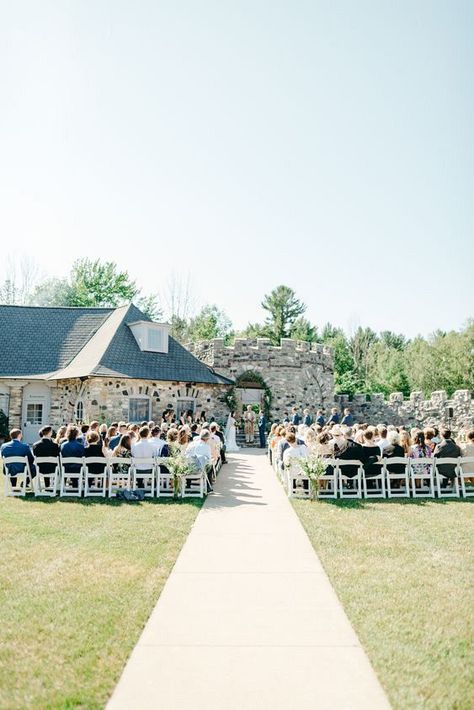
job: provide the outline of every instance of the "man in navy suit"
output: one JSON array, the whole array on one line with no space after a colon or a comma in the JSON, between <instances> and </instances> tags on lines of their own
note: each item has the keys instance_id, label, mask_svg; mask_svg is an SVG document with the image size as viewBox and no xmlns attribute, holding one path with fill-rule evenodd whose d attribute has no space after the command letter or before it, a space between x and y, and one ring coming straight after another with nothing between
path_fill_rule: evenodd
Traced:
<instances>
[{"instance_id":1,"label":"man in navy suit","mask_svg":"<svg viewBox=\"0 0 474 710\"><path fill-rule=\"evenodd\" d=\"M265 439L267 422L266 417L264 412L261 408L259 412L258 427L260 444L260 448L265 448Z\"/></svg>"},{"instance_id":2,"label":"man in navy suit","mask_svg":"<svg viewBox=\"0 0 474 710\"><path fill-rule=\"evenodd\" d=\"M34 458L30 447L22 441L22 433L20 429L12 429L9 434L11 441L2 445L0 452L1 457L6 460L7 468L7 473L10 477L12 486L16 486L17 479L17 475L24 472L24 464L18 463L13 463L8 466L8 458L15 457L27 457L29 465L30 473L33 479L36 475L36 469L34 463Z\"/></svg>"}]
</instances>

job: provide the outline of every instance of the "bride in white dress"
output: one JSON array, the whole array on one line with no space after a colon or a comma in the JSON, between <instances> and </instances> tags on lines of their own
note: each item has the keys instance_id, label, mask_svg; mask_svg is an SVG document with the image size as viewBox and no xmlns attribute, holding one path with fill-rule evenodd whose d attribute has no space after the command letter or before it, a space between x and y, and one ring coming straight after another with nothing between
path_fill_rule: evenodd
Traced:
<instances>
[{"instance_id":1,"label":"bride in white dress","mask_svg":"<svg viewBox=\"0 0 474 710\"><path fill-rule=\"evenodd\" d=\"M226 453L238 452L241 449L237 446L236 437L236 421L233 414L235 413L231 412L228 417L227 423L225 431Z\"/></svg>"}]
</instances>

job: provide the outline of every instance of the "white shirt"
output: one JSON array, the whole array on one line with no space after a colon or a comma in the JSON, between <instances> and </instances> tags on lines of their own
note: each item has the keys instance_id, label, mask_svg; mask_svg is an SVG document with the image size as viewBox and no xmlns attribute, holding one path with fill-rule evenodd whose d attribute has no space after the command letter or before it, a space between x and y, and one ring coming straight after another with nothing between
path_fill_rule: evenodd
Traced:
<instances>
[{"instance_id":1,"label":"white shirt","mask_svg":"<svg viewBox=\"0 0 474 710\"><path fill-rule=\"evenodd\" d=\"M202 440L197 436L192 442L190 442L186 450L186 454L194 455L204 459L206 464L211 464L211 449L210 445Z\"/></svg>"},{"instance_id":2,"label":"white shirt","mask_svg":"<svg viewBox=\"0 0 474 710\"><path fill-rule=\"evenodd\" d=\"M131 447L131 451L133 459L148 459L156 457L156 447L149 439L145 439L141 438L137 443L133 443ZM136 469L141 471L150 469L150 464L142 464L144 465L137 464Z\"/></svg>"},{"instance_id":3,"label":"white shirt","mask_svg":"<svg viewBox=\"0 0 474 710\"><path fill-rule=\"evenodd\" d=\"M381 453L382 455L384 450L388 445L389 447L389 443L387 439L380 439L376 442L379 447L381 451Z\"/></svg>"},{"instance_id":4,"label":"white shirt","mask_svg":"<svg viewBox=\"0 0 474 710\"><path fill-rule=\"evenodd\" d=\"M291 465L291 459L300 458L304 458L308 457L308 448L304 445L299 445L295 447L290 445L284 452L283 457L283 461L285 466Z\"/></svg>"},{"instance_id":5,"label":"white shirt","mask_svg":"<svg viewBox=\"0 0 474 710\"><path fill-rule=\"evenodd\" d=\"M160 456L163 448L165 444L164 440L157 436L158 437L152 437L148 440L152 445L154 449L154 456ZM133 452L133 448L132 446L132 450Z\"/></svg>"}]
</instances>

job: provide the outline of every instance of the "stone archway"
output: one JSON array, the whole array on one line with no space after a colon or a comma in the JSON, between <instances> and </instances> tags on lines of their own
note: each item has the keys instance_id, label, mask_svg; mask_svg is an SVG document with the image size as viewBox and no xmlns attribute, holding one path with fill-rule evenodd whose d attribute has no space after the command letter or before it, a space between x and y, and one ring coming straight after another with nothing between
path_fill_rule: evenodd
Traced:
<instances>
[{"instance_id":1,"label":"stone archway","mask_svg":"<svg viewBox=\"0 0 474 710\"><path fill-rule=\"evenodd\" d=\"M235 378L235 384L227 398L227 402L230 409L236 412L236 418L240 418L245 407L250 405L256 408L261 406L269 419L272 398L271 391L262 376L257 372L249 370L242 373Z\"/></svg>"}]
</instances>

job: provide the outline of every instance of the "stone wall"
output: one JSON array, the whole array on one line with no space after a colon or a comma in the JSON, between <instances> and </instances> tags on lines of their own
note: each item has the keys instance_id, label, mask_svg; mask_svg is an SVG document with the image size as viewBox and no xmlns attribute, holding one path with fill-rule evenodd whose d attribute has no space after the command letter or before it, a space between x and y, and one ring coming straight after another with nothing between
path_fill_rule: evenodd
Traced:
<instances>
[{"instance_id":1,"label":"stone wall","mask_svg":"<svg viewBox=\"0 0 474 710\"><path fill-rule=\"evenodd\" d=\"M273 346L268 338L236 339L233 346L226 346L221 338L189 345L188 347L194 355L221 374L234 379L248 371L258 372L272 392L272 418L280 418L295 405L308 408L327 407L331 405L334 397L333 358L332 349L326 346L287 339L281 339L281 346Z\"/></svg>"},{"instance_id":2,"label":"stone wall","mask_svg":"<svg viewBox=\"0 0 474 710\"><path fill-rule=\"evenodd\" d=\"M354 415L356 421L374 424L381 423L405 424L416 426L425 426L443 424L457 430L463 427L474 425L474 403L470 390L457 390L449 400L446 391L441 390L432 393L431 398L425 399L422 392L412 392L410 397L405 399L402 393L393 393L386 399L383 394L356 394L350 402L348 395L335 395L335 405L342 411L344 407L349 407Z\"/></svg>"}]
</instances>

